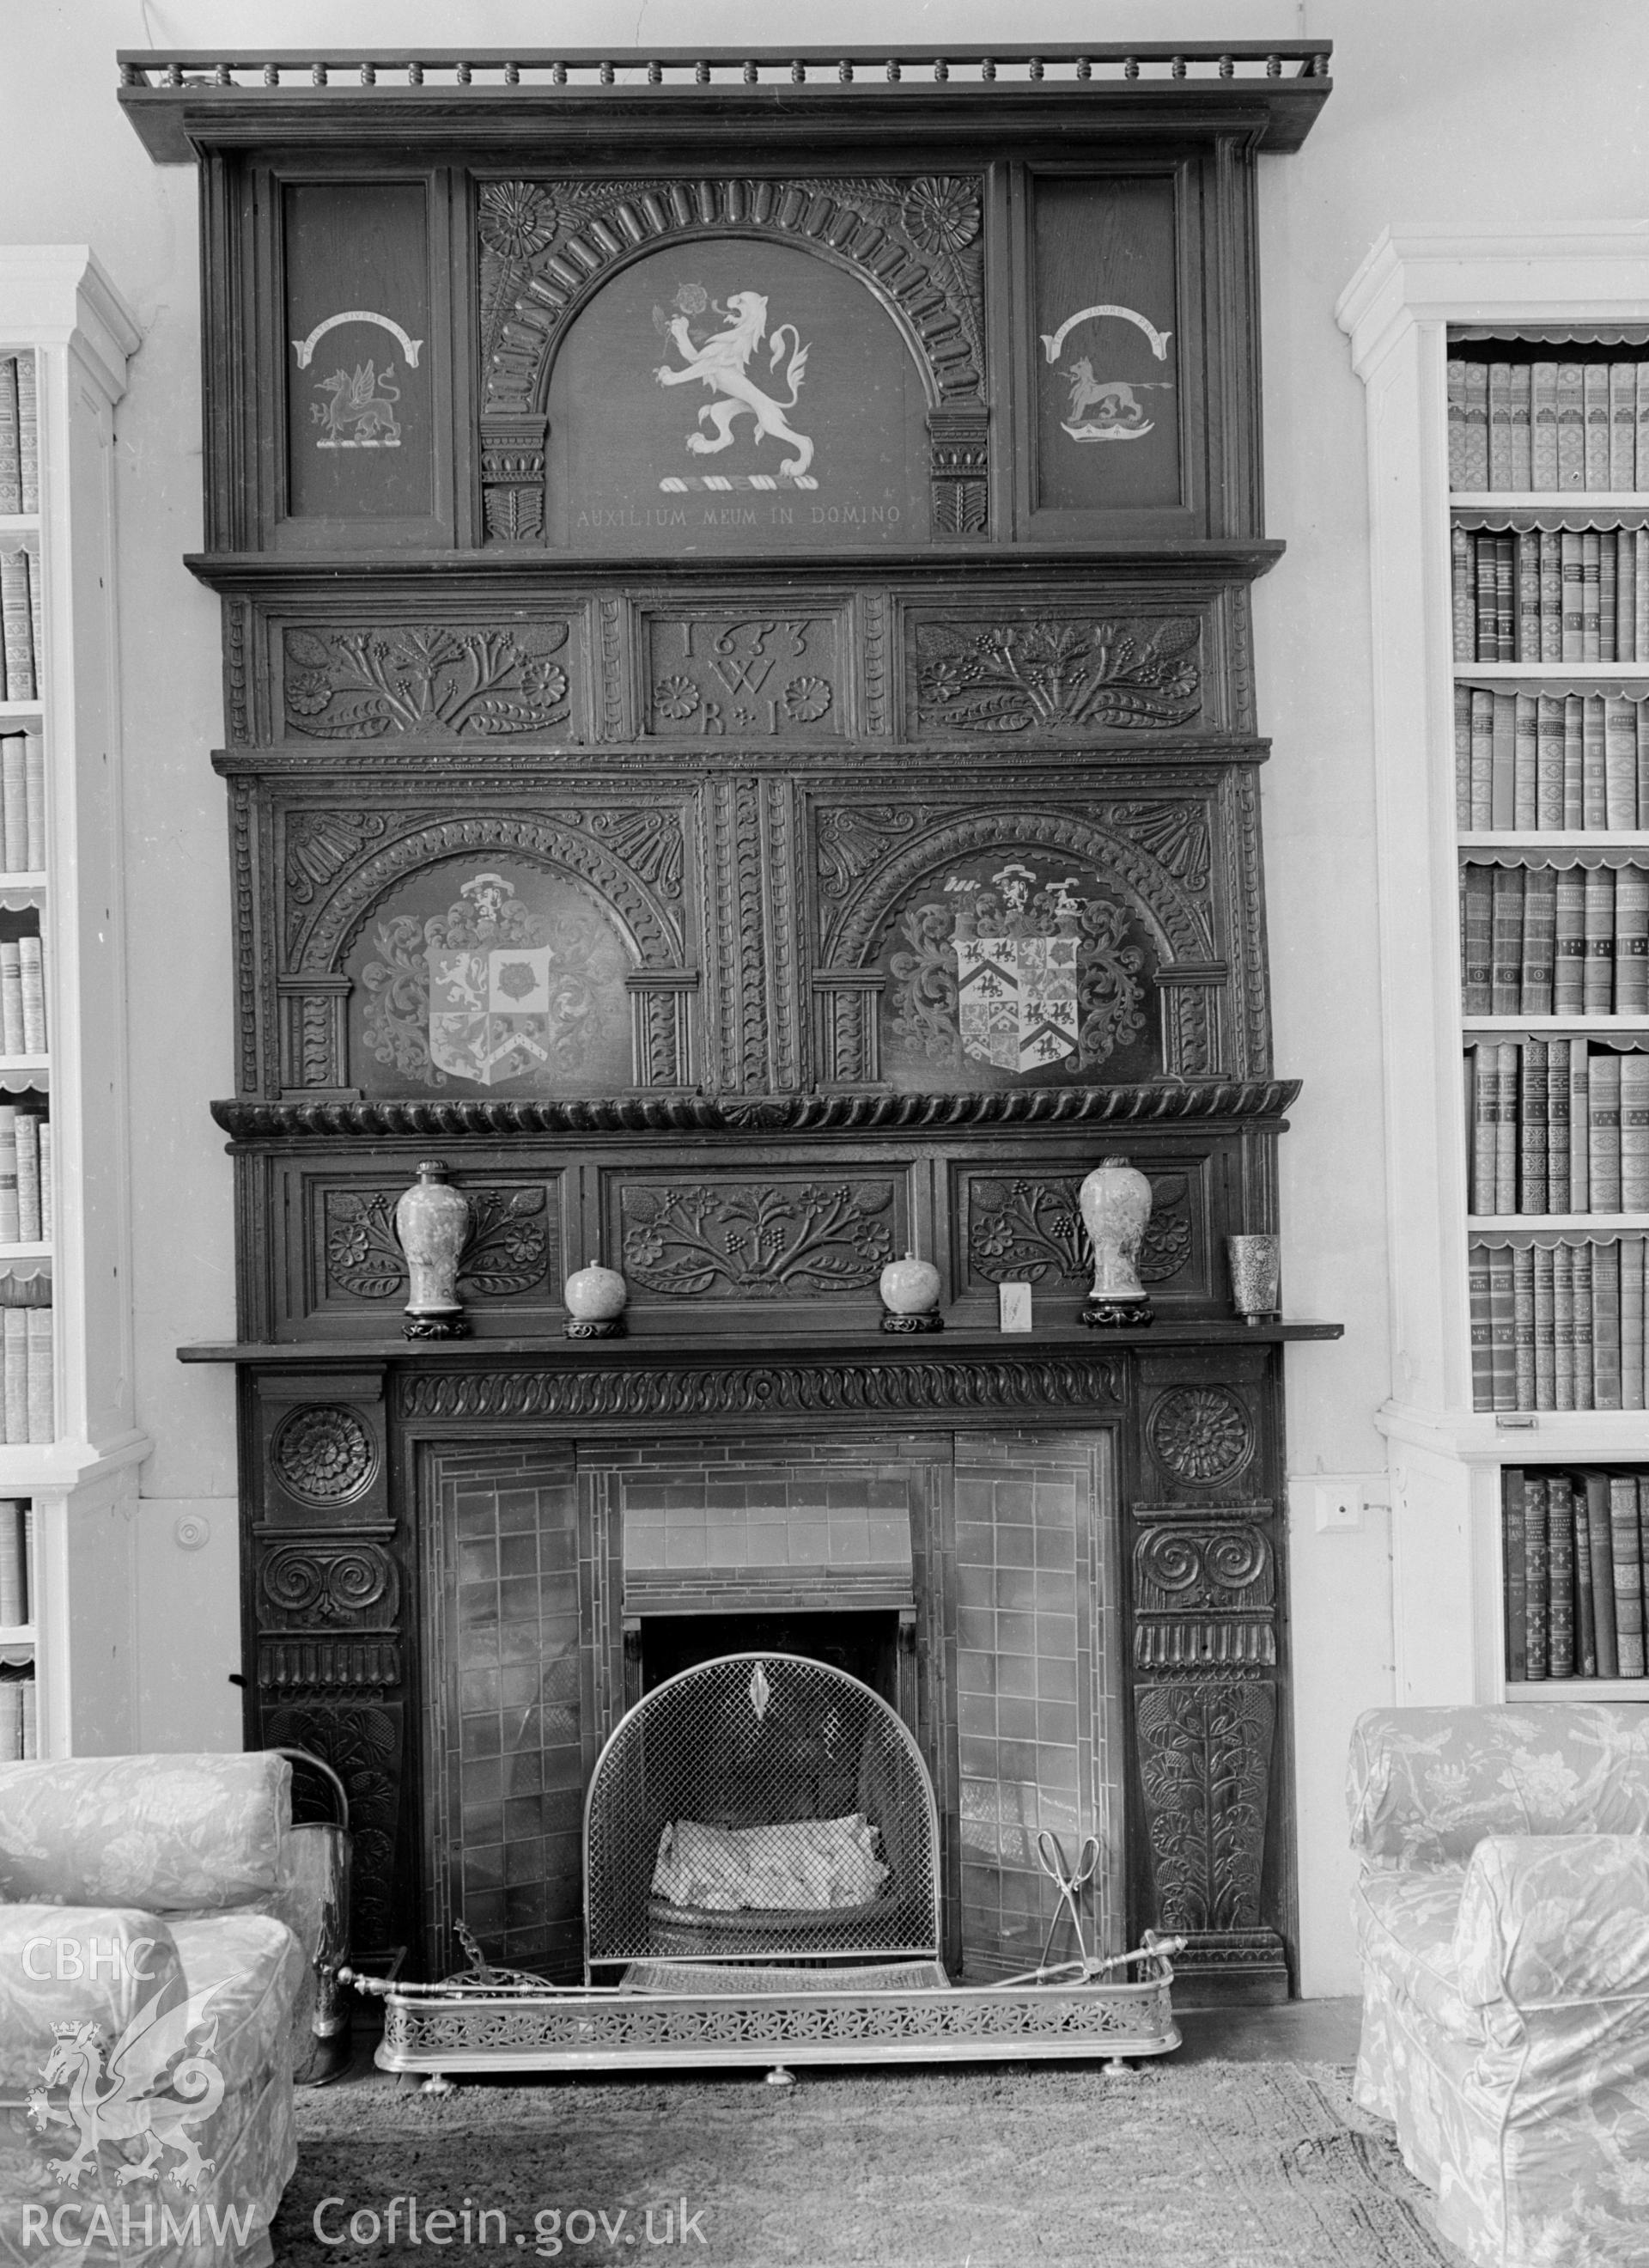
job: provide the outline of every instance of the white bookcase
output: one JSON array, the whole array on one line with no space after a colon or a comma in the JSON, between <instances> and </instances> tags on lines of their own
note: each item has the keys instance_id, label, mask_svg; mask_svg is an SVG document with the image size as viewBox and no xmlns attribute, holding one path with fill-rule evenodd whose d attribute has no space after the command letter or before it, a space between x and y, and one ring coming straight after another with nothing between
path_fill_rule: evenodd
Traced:
<instances>
[{"instance_id":1,"label":"white bookcase","mask_svg":"<svg viewBox=\"0 0 1649 2268\"><path fill-rule=\"evenodd\" d=\"M51 1241L0 1248L0 1274L51 1277L55 1411L50 1441L0 1444L0 1496L33 1504L29 1623L0 1631L0 1662L34 1662L40 1755L121 1749L130 1716L132 1522L139 1465L150 1445L134 1418L129 1238L114 460L114 416L140 335L135 321L87 247L0 247L0 354L34 357L39 404L40 510L0 519L0 547L26 546L42 573L42 622L33 700L0 702L0 724L40 732L45 744L46 860L43 870L0 875L0 909L37 910L44 958L47 1053L0 1057L0 1094L48 1096L55 1173L55 1226Z\"/></svg>"},{"instance_id":2,"label":"white bookcase","mask_svg":"<svg viewBox=\"0 0 1649 2268\"><path fill-rule=\"evenodd\" d=\"M1366 391L1387 1157L1394 1394L1378 1418L1388 1441L1392 1489L1397 1699L1417 1705L1505 1699L1499 1484L1502 1467L1649 1460L1649 1412L1494 1412L1474 1410L1468 1289L1469 1187L1462 1106L1462 1046L1471 1035L1649 1032L1649 1018L1462 1017L1458 884L1461 848L1623 847L1649 841L1640 834L1460 833L1455 811L1454 696L1456 679L1496 690L1649 693L1649 664L1455 664L1451 607L1451 527L1507 510L1581 512L1609 525L1644 525L1649 497L1589 491L1550 496L1449 493L1446 370L1452 327L1535 337L1649 325L1649 230L1624 225L1581 236L1474 235L1421 228L1382 236L1348 286L1336 311ZM1511 1689L1520 1697L1649 1700L1649 1680L1572 1679ZM1514 1231L1642 1229L1643 1215L1519 1217Z\"/></svg>"}]
</instances>

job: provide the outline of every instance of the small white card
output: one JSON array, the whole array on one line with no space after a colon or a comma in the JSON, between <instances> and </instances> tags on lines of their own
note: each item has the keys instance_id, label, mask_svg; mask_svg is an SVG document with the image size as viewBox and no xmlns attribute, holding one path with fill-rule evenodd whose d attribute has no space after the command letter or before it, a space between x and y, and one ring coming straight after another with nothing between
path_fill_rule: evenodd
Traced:
<instances>
[{"instance_id":1,"label":"small white card","mask_svg":"<svg viewBox=\"0 0 1649 2268\"><path fill-rule=\"evenodd\" d=\"M1004 1332L1029 1332L1033 1329L1032 1310L1032 1285L1027 1282L1004 1282L999 1285L1000 1329Z\"/></svg>"}]
</instances>

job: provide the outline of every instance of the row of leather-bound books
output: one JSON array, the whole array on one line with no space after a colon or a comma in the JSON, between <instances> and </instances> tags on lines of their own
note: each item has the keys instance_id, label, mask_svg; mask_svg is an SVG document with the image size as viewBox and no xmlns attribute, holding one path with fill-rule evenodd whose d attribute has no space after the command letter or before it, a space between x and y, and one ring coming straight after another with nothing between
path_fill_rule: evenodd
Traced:
<instances>
[{"instance_id":1,"label":"row of leather-bound books","mask_svg":"<svg viewBox=\"0 0 1649 2268\"><path fill-rule=\"evenodd\" d=\"M1502 1468L1502 1528L1506 1677L1515 1683L1561 1678L1637 1678L1645 1676L1644 1587L1649 1533L1649 1473L1616 1469L1579 1469Z\"/></svg>"},{"instance_id":2,"label":"row of leather-bound books","mask_svg":"<svg viewBox=\"0 0 1649 2268\"><path fill-rule=\"evenodd\" d=\"M1467 862L1461 869L1461 1006L1464 1016L1649 1014L1649 867L1636 865L1492 865Z\"/></svg>"},{"instance_id":3,"label":"row of leather-bound books","mask_svg":"<svg viewBox=\"0 0 1649 2268\"><path fill-rule=\"evenodd\" d=\"M1609 1237L1552 1236L1532 1243L1469 1240L1469 1295L1473 1407L1480 1411L1641 1410L1649 1405L1649 1344L1645 1339L1645 1236L1623 1231Z\"/></svg>"},{"instance_id":4,"label":"row of leather-bound books","mask_svg":"<svg viewBox=\"0 0 1649 2268\"><path fill-rule=\"evenodd\" d=\"M32 352L0 355L0 516L38 513L40 507L38 387L35 357Z\"/></svg>"},{"instance_id":5,"label":"row of leather-bound books","mask_svg":"<svg viewBox=\"0 0 1649 2268\"><path fill-rule=\"evenodd\" d=\"M1453 531L1451 572L1454 659L1458 662L1554 663L1586 666L1649 660L1649 529L1533 530L1505 533L1456 526Z\"/></svg>"},{"instance_id":6,"label":"row of leather-bound books","mask_svg":"<svg viewBox=\"0 0 1649 2268\"><path fill-rule=\"evenodd\" d=\"M1649 827L1649 703L1623 696L1511 694L1461 684L1454 693L1454 764L1456 824L1462 832L1629 830Z\"/></svg>"},{"instance_id":7,"label":"row of leather-bound books","mask_svg":"<svg viewBox=\"0 0 1649 2268\"><path fill-rule=\"evenodd\" d=\"M1649 1213L1649 1052L1592 1047L1584 1038L1479 1041L1465 1049L1469 1211L1475 1216Z\"/></svg>"},{"instance_id":8,"label":"row of leather-bound books","mask_svg":"<svg viewBox=\"0 0 1649 2268\"><path fill-rule=\"evenodd\" d=\"M1649 364L1618 354L1613 358L1524 359L1451 356L1447 365L1448 469L1451 491L1631 491L1649 485Z\"/></svg>"}]
</instances>

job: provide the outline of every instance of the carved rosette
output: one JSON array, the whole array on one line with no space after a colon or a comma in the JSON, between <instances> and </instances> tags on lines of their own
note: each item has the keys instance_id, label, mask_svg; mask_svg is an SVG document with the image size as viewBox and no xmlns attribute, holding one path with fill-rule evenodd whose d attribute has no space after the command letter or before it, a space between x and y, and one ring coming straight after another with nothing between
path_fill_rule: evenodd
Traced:
<instances>
[{"instance_id":1,"label":"carved rosette","mask_svg":"<svg viewBox=\"0 0 1649 2268\"><path fill-rule=\"evenodd\" d=\"M337 1405L309 1405L292 1410L278 1425L269 1451L272 1470L289 1494L307 1504L328 1507L345 1504L366 1493L378 1471L378 1451L368 1429L354 1410Z\"/></svg>"},{"instance_id":2,"label":"carved rosette","mask_svg":"<svg viewBox=\"0 0 1649 2268\"><path fill-rule=\"evenodd\" d=\"M1229 1484L1248 1466L1255 1453L1258 1442L1253 1422L1242 1403L1229 1390L1218 1386L1183 1386L1161 1393L1152 1408L1145 1427L1145 1442L1156 1463L1174 1481L1197 1489Z\"/></svg>"}]
</instances>

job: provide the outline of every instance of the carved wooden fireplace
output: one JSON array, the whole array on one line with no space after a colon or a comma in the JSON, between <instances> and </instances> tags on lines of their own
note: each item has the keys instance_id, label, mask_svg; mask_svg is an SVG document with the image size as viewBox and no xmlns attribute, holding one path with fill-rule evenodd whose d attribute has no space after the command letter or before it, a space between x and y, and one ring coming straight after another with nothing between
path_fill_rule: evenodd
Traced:
<instances>
[{"instance_id":1,"label":"carved wooden fireplace","mask_svg":"<svg viewBox=\"0 0 1649 2268\"><path fill-rule=\"evenodd\" d=\"M863 59L516 57L123 58L122 101L158 159L201 163L206 310L206 550L190 564L222 596L238 1032L234 1097L214 1106L237 1161L239 1340L188 1357L234 1361L240 1383L247 1738L321 1752L346 1776L356 1813L356 1940L444 1968L460 1911L501 1958L565 1972L579 1960L578 1816L596 1753L625 1707L713 1636L855 1662L912 1734L938 1797L942 1949L953 1973L990 1977L1034 1960L1048 1915L1035 1829L1101 1836L1101 1936L1183 1931L1196 1989L1266 1998L1288 1991L1293 1904L1281 1491L1283 1342L1330 1327L1232 1321L1222 1239L1275 1226L1275 1147L1293 1090L1271 1065L1248 588L1281 549L1262 529L1254 202L1257 152L1295 148L1329 89L1323 46L1285 50ZM1151 1175L1150 1330L1085 1333L1078 1182L1108 1152ZM474 1337L409 1344L393 1204L426 1155L442 1158L473 1209L460 1282ZM943 1335L884 1336L878 1274L908 1249L941 1270ZM564 1338L563 1277L599 1258L629 1280L628 1339ZM1035 1329L998 1330L998 1288L1033 1285Z\"/></svg>"}]
</instances>

